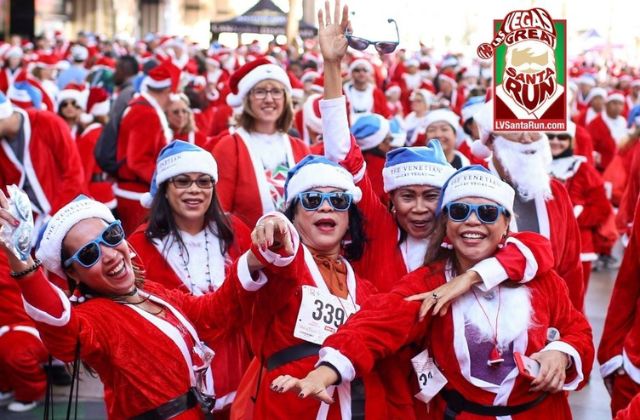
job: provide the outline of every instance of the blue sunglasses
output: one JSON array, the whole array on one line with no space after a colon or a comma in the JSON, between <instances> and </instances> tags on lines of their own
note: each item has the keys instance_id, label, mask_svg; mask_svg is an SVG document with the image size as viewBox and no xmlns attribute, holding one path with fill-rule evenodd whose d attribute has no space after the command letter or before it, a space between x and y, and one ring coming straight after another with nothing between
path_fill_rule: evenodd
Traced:
<instances>
[{"instance_id":1,"label":"blue sunglasses","mask_svg":"<svg viewBox=\"0 0 640 420\"><path fill-rule=\"evenodd\" d=\"M350 193L342 192L330 192L326 193L313 191L299 193L297 196L304 209L308 211L314 211L321 207L323 202L327 200L332 208L337 211L348 211L352 201L352 196Z\"/></svg>"},{"instance_id":2,"label":"blue sunglasses","mask_svg":"<svg viewBox=\"0 0 640 420\"><path fill-rule=\"evenodd\" d=\"M453 202L445 205L445 209L450 220L457 222L463 222L467 220L473 212L475 213L479 221L485 224L492 224L496 222L501 214L505 214L508 218L509 212L502 206L491 204L473 204L461 202Z\"/></svg>"},{"instance_id":3,"label":"blue sunglasses","mask_svg":"<svg viewBox=\"0 0 640 420\"><path fill-rule=\"evenodd\" d=\"M121 244L125 238L125 234L122 228L120 220L116 220L106 227L97 238L92 241L85 244L69 258L64 261L64 267L68 269L76 260L83 268L90 268L98 262L101 256L101 252L100 245L103 244L111 248L113 248Z\"/></svg>"}]
</instances>

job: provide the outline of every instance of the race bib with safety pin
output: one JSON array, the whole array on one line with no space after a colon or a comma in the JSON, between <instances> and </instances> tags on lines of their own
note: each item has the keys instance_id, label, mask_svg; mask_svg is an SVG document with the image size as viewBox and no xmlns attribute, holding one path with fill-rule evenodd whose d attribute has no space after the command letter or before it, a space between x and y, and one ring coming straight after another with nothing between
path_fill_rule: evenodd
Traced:
<instances>
[{"instance_id":1,"label":"race bib with safety pin","mask_svg":"<svg viewBox=\"0 0 640 420\"><path fill-rule=\"evenodd\" d=\"M359 305L338 297L313 286L305 285L302 288L302 300L294 331L294 337L310 342L321 345L327 337L336 332L339 327L346 322L349 317L359 309Z\"/></svg>"},{"instance_id":2,"label":"race bib with safety pin","mask_svg":"<svg viewBox=\"0 0 640 420\"><path fill-rule=\"evenodd\" d=\"M428 404L432 398L445 386L448 381L435 364L433 358L429 357L428 349L427 351L426 349L411 359L414 370L416 373L420 389L420 391L414 396L418 399Z\"/></svg>"}]
</instances>

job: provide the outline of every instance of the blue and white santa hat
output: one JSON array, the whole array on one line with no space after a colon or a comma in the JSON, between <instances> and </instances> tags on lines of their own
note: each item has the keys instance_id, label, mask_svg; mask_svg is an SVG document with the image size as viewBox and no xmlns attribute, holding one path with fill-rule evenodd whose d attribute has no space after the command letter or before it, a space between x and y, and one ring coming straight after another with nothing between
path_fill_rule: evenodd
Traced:
<instances>
[{"instance_id":1,"label":"blue and white santa hat","mask_svg":"<svg viewBox=\"0 0 640 420\"><path fill-rule=\"evenodd\" d=\"M5 119L12 115L14 111L11 103L5 95L1 92L0 93L0 120Z\"/></svg>"},{"instance_id":2,"label":"blue and white santa hat","mask_svg":"<svg viewBox=\"0 0 640 420\"><path fill-rule=\"evenodd\" d=\"M412 185L425 185L441 187L455 170L448 162L440 144L437 140L431 140L427 146L419 147L402 147L388 152L383 172L384 191L389 192L401 187Z\"/></svg>"},{"instance_id":3,"label":"blue and white santa hat","mask_svg":"<svg viewBox=\"0 0 640 420\"><path fill-rule=\"evenodd\" d=\"M115 219L111 211L103 204L84 195L80 195L56 212L43 227L39 234L36 244L36 257L41 260L44 267L62 278L66 279L67 277L64 271L62 259L62 243L68 232L79 222L86 219L96 218L104 220L107 223L113 223Z\"/></svg>"},{"instance_id":4,"label":"blue and white santa hat","mask_svg":"<svg viewBox=\"0 0 640 420\"><path fill-rule=\"evenodd\" d=\"M206 174L211 176L216 183L218 179L218 173L217 164L211 153L197 146L181 140L174 140L160 151L156 163L156 168L154 172L149 192L144 194L140 201L141 205L146 208L150 208L154 197L158 190L159 185L173 177L181 174L193 172Z\"/></svg>"},{"instance_id":5,"label":"blue and white santa hat","mask_svg":"<svg viewBox=\"0 0 640 420\"><path fill-rule=\"evenodd\" d=\"M468 197L476 197L489 199L504 207L509 213L513 215L513 205L515 194L515 190L508 184L487 169L480 165L471 165L457 170L446 182L443 186L439 201L438 209L441 211L447 204Z\"/></svg>"},{"instance_id":6,"label":"blue and white santa hat","mask_svg":"<svg viewBox=\"0 0 640 420\"><path fill-rule=\"evenodd\" d=\"M475 114L480 111L481 107L485 102L485 96L481 95L479 96L475 96L471 97L466 101L461 110L462 118L463 123L474 117Z\"/></svg>"},{"instance_id":7,"label":"blue and white santa hat","mask_svg":"<svg viewBox=\"0 0 640 420\"><path fill-rule=\"evenodd\" d=\"M7 95L12 103L17 106L24 109L30 108L32 107L36 109L42 109L42 92L27 81L19 81L10 86L7 92Z\"/></svg>"},{"instance_id":8,"label":"blue and white santa hat","mask_svg":"<svg viewBox=\"0 0 640 420\"><path fill-rule=\"evenodd\" d=\"M357 118L351 128L351 132L355 138L357 143L363 151L375 148L376 147L383 142L386 137L390 132L390 128L389 121L382 116L377 114L366 114Z\"/></svg>"},{"instance_id":9,"label":"blue and white santa hat","mask_svg":"<svg viewBox=\"0 0 640 420\"><path fill-rule=\"evenodd\" d=\"M295 199L298 194L315 188L330 187L340 189L352 195L354 203L358 203L363 195L360 188L355 185L352 174L338 164L318 155L308 155L289 170L285 184L285 206L288 206Z\"/></svg>"},{"instance_id":10,"label":"blue and white santa hat","mask_svg":"<svg viewBox=\"0 0 640 420\"><path fill-rule=\"evenodd\" d=\"M399 117L393 117L389 122L390 132L393 139L390 145L391 147L396 148L405 146L406 141L407 133L404 129L402 122Z\"/></svg>"}]
</instances>

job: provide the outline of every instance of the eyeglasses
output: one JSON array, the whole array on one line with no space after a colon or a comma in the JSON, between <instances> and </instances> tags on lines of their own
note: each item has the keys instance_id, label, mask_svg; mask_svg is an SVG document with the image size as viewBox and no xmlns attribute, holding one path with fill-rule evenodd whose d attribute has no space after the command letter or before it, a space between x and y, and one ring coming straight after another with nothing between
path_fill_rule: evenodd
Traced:
<instances>
[{"instance_id":1,"label":"eyeglasses","mask_svg":"<svg viewBox=\"0 0 640 420\"><path fill-rule=\"evenodd\" d=\"M570 141L571 139L571 135L569 134L564 133L560 134L552 133L546 133L546 137L547 136L549 140L556 138L560 141Z\"/></svg>"},{"instance_id":2,"label":"eyeglasses","mask_svg":"<svg viewBox=\"0 0 640 420\"><path fill-rule=\"evenodd\" d=\"M395 26L397 41L394 42L390 41L374 41L368 40L364 38L353 36L349 31L345 32L345 36L347 39L348 45L353 48L360 51L364 50L370 46L368 45L373 45L377 51L381 54L387 54L391 53L396 49L399 44L399 32L397 22L393 19L388 19L387 22L389 23L393 23Z\"/></svg>"},{"instance_id":3,"label":"eyeglasses","mask_svg":"<svg viewBox=\"0 0 640 420\"><path fill-rule=\"evenodd\" d=\"M475 213L479 220L481 222L485 224L492 224L496 222L501 213L508 217L509 212L502 206L491 204L472 204L460 202L454 202L452 203L448 203L445 207L449 219L455 222L463 222L467 220L473 212Z\"/></svg>"},{"instance_id":4,"label":"eyeglasses","mask_svg":"<svg viewBox=\"0 0 640 420\"><path fill-rule=\"evenodd\" d=\"M198 188L205 189L211 189L214 185L214 181L212 177L208 176L202 176L196 179L193 179L187 176L177 176L169 180L177 189L186 189L191 187L194 182Z\"/></svg>"},{"instance_id":5,"label":"eyeglasses","mask_svg":"<svg viewBox=\"0 0 640 420\"><path fill-rule=\"evenodd\" d=\"M363 72L367 72L367 69L366 68L358 67L359 68L355 68L351 71L354 73Z\"/></svg>"},{"instance_id":6,"label":"eyeglasses","mask_svg":"<svg viewBox=\"0 0 640 420\"><path fill-rule=\"evenodd\" d=\"M85 268L90 268L98 262L101 256L101 250L100 245L103 244L111 248L118 246L125 239L125 234L122 228L120 220L116 220L103 230L101 234L97 238L83 246L77 251L71 257L64 261L64 267L67 268L75 261Z\"/></svg>"},{"instance_id":7,"label":"eyeglasses","mask_svg":"<svg viewBox=\"0 0 640 420\"><path fill-rule=\"evenodd\" d=\"M348 211L352 201L352 196L350 193L340 192L332 192L326 193L310 191L310 192L299 193L297 196L301 203L303 208L308 211L314 211L320 208L325 200L327 200L332 208L337 211Z\"/></svg>"},{"instance_id":8,"label":"eyeglasses","mask_svg":"<svg viewBox=\"0 0 640 420\"><path fill-rule=\"evenodd\" d=\"M70 101L65 101L67 100L60 102L60 108L64 108L70 105L74 106L74 107L78 108L78 106L76 102L72 100Z\"/></svg>"},{"instance_id":9,"label":"eyeglasses","mask_svg":"<svg viewBox=\"0 0 640 420\"><path fill-rule=\"evenodd\" d=\"M257 99L262 100L266 98L269 93L273 99L280 99L284 97L284 89L279 88L267 89L259 88L255 88L257 89L252 89L251 93L253 97Z\"/></svg>"}]
</instances>

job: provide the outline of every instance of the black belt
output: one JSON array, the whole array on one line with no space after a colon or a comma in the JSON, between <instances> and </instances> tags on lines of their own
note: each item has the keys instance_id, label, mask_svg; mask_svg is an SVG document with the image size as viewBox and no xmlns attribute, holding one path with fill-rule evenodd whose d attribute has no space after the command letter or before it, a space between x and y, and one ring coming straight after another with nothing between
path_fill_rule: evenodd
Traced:
<instances>
[{"instance_id":1,"label":"black belt","mask_svg":"<svg viewBox=\"0 0 640 420\"><path fill-rule=\"evenodd\" d=\"M136 416L132 417L132 420L164 420L172 418L194 407L198 404L198 400L194 390L190 389L188 392L173 399L153 409Z\"/></svg>"},{"instance_id":2,"label":"black belt","mask_svg":"<svg viewBox=\"0 0 640 420\"><path fill-rule=\"evenodd\" d=\"M105 172L100 172L102 173L96 173L92 174L91 178L91 182L94 183L104 182L109 181L113 181L113 179L109 174Z\"/></svg>"},{"instance_id":3,"label":"black belt","mask_svg":"<svg viewBox=\"0 0 640 420\"><path fill-rule=\"evenodd\" d=\"M447 404L444 415L444 420L454 420L456 416L464 412L480 415L497 417L502 416L510 416L524 412L538 405L547 397L547 393L541 394L537 399L523 404L511 406L489 406L476 403L465 399L459 392L452 390L442 389L439 394L443 397Z\"/></svg>"},{"instance_id":4,"label":"black belt","mask_svg":"<svg viewBox=\"0 0 640 420\"><path fill-rule=\"evenodd\" d=\"M318 355L320 349L320 345L304 342L303 343L286 348L275 353L268 358L266 363L267 371L271 371L288 363L310 356Z\"/></svg>"}]
</instances>

